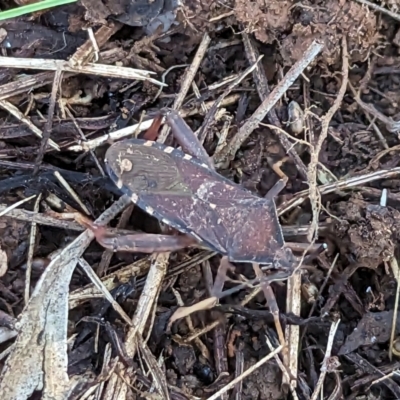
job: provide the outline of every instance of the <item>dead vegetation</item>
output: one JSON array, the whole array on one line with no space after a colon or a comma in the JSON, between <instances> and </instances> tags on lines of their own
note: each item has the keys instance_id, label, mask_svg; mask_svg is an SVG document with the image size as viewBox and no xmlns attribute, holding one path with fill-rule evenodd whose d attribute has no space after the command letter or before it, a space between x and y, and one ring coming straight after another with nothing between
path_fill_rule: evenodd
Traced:
<instances>
[{"instance_id":1,"label":"dead vegetation","mask_svg":"<svg viewBox=\"0 0 400 400\"><path fill-rule=\"evenodd\" d=\"M5 399L51 398L56 399L311 399L400 399L399 297L400 157L399 3L395 1L340 0L278 1L183 1L181 6L174 0L102 2L85 0L14 21L1 21L0 96L0 392ZM100 230L107 225L116 236L129 231L164 235L173 233L169 227L142 211L109 179L103 158L110 144L125 138L140 137L177 147L166 124L154 129L158 111L167 106L179 112L200 140L220 174L262 198L282 181L286 187L275 197L283 234L300 261L292 271L251 263L231 263L208 247L149 254L108 250L99 245L97 231L85 228L94 220Z\"/></svg>"}]
</instances>

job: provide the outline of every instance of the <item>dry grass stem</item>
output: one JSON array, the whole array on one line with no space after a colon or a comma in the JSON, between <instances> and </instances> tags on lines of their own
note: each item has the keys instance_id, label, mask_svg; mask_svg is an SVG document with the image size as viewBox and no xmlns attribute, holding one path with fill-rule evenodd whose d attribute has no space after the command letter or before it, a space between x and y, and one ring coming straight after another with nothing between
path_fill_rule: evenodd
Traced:
<instances>
[{"instance_id":1,"label":"dry grass stem","mask_svg":"<svg viewBox=\"0 0 400 400\"><path fill-rule=\"evenodd\" d=\"M71 66L68 61L59 60L43 59L15 58L17 57L4 57L0 56L0 67L7 68L15 68L41 70L50 70L54 71L58 70L68 72L96 75L112 78L131 79L133 80L148 81L156 85L162 86L166 86L166 85L153 78L149 77L155 72L143 70L104 64L96 64L90 63L79 66Z\"/></svg>"},{"instance_id":2,"label":"dry grass stem","mask_svg":"<svg viewBox=\"0 0 400 400\"><path fill-rule=\"evenodd\" d=\"M257 64L257 66L253 73L253 76L261 102L267 99L270 93L268 81L265 72L265 70L261 65ZM297 153L295 148L285 136L278 135L278 139L287 153L293 160L299 172L303 179L306 179L307 175L307 169ZM254 63L257 58L259 53L253 41L247 33L242 33L243 42L247 58L250 63ZM266 116L269 124L277 128L282 128L280 121L273 106Z\"/></svg>"},{"instance_id":3,"label":"dry grass stem","mask_svg":"<svg viewBox=\"0 0 400 400\"><path fill-rule=\"evenodd\" d=\"M86 214L86 215L90 215L90 213L86 206L83 203L77 194L74 190L62 176L58 171L55 171L54 174L55 176L62 185L66 190L73 200L77 202L81 208Z\"/></svg>"},{"instance_id":4,"label":"dry grass stem","mask_svg":"<svg viewBox=\"0 0 400 400\"><path fill-rule=\"evenodd\" d=\"M293 388L297 387L298 371L298 362L299 348L300 330L299 326L287 324L285 331L285 340L288 345L288 351L284 355L284 364L289 369L292 379L288 380L286 375L284 375L284 381L289 385L293 392ZM286 313L292 313L295 315L300 316L301 308L301 270L297 270L291 275L287 281L286 300Z\"/></svg>"},{"instance_id":5,"label":"dry grass stem","mask_svg":"<svg viewBox=\"0 0 400 400\"><path fill-rule=\"evenodd\" d=\"M27 265L25 277L25 294L24 299L26 304L28 303L30 295L31 278L32 266L32 262L35 248L37 232L37 224L32 221L29 241L29 245L27 261ZM43 195L39 194L35 202L34 208L34 212L38 213L41 197Z\"/></svg>"},{"instance_id":6,"label":"dry grass stem","mask_svg":"<svg viewBox=\"0 0 400 400\"><path fill-rule=\"evenodd\" d=\"M333 105L322 119L321 132L317 141L317 142L310 152L310 162L308 168L309 197L312 210L312 219L308 236L308 242L313 243L318 237L318 227L319 215L321 207L321 195L318 190L317 181L317 168L319 159L319 155L323 144L328 135L329 124L342 103L346 90L348 82L349 66L347 46L347 40L345 36L343 36L342 43L342 83Z\"/></svg>"},{"instance_id":7,"label":"dry grass stem","mask_svg":"<svg viewBox=\"0 0 400 400\"><path fill-rule=\"evenodd\" d=\"M0 212L0 217L1 217L8 214L12 210L36 197L36 195L33 195L29 197L21 200L17 202L10 206L8 206Z\"/></svg>"},{"instance_id":8,"label":"dry grass stem","mask_svg":"<svg viewBox=\"0 0 400 400\"><path fill-rule=\"evenodd\" d=\"M132 136L136 132L140 132L145 131L150 128L153 122L153 118L142 122L119 130L99 137L80 144L76 145L69 146L66 150L75 152L86 151L93 149L106 143L109 141L116 141L128 137ZM222 107L234 104L239 100L240 96L239 94L235 94L230 96L225 99L221 105ZM195 115L199 113L199 110L195 109L191 109L193 110L181 111L180 114L183 118L184 117ZM207 108L210 108L214 101L210 101L205 103Z\"/></svg>"},{"instance_id":9,"label":"dry grass stem","mask_svg":"<svg viewBox=\"0 0 400 400\"><path fill-rule=\"evenodd\" d=\"M182 106L184 100L188 93L192 83L203 59L208 49L211 39L207 33L205 33L197 51L194 57L190 66L187 70L184 75L182 84L179 92L176 97L172 107L173 109L178 111ZM164 125L160 133L158 140L163 143L166 139L171 129L166 125Z\"/></svg>"},{"instance_id":10,"label":"dry grass stem","mask_svg":"<svg viewBox=\"0 0 400 400\"><path fill-rule=\"evenodd\" d=\"M219 164L232 160L239 149L244 142L257 127L260 123L275 105L282 96L300 75L303 71L314 59L323 48L324 44L314 41L304 53L302 58L295 63L284 78L261 104L253 114L242 126L226 147L225 150L221 152L215 161Z\"/></svg>"},{"instance_id":11,"label":"dry grass stem","mask_svg":"<svg viewBox=\"0 0 400 400\"><path fill-rule=\"evenodd\" d=\"M42 131L33 124L28 117L27 117L16 107L12 104L6 100L0 100L0 107L1 107L7 111L25 125L37 136L41 139L43 139L43 135ZM50 146L54 149L58 151L60 150L59 146L54 141L50 140L48 142Z\"/></svg>"},{"instance_id":12,"label":"dry grass stem","mask_svg":"<svg viewBox=\"0 0 400 400\"><path fill-rule=\"evenodd\" d=\"M297 385L297 370L296 371L296 376L295 374L296 379L291 379L288 371L285 366L280 359L278 354L277 353L274 357L278 365L282 372L284 379L285 382L289 384L290 390L292 394L294 400L298 400L298 397L295 388ZM271 342L267 336L266 337L266 342L271 352L273 349L273 347Z\"/></svg>"},{"instance_id":13,"label":"dry grass stem","mask_svg":"<svg viewBox=\"0 0 400 400\"><path fill-rule=\"evenodd\" d=\"M114 299L101 280L91 267L86 261L85 259L81 258L78 261L81 267L92 282L93 284L103 295L110 303L114 309L129 326L132 326L132 321L125 312L122 308Z\"/></svg>"},{"instance_id":14,"label":"dry grass stem","mask_svg":"<svg viewBox=\"0 0 400 400\"><path fill-rule=\"evenodd\" d=\"M249 368L243 373L242 374L231 381L225 386L213 395L210 397L206 399L208 400L215 400L219 398L223 393L225 393L233 387L240 381L241 381L252 373L261 366L274 357L282 350L282 346L280 345L274 350L269 354L260 360Z\"/></svg>"},{"instance_id":15,"label":"dry grass stem","mask_svg":"<svg viewBox=\"0 0 400 400\"><path fill-rule=\"evenodd\" d=\"M333 343L334 338L338 327L340 323L340 319L332 323L329 334L328 339L327 346L325 352L324 359L322 363L321 369L321 373L320 375L314 391L310 399L311 400L317 400L323 384L326 374L328 371L328 365L331 354Z\"/></svg>"},{"instance_id":16,"label":"dry grass stem","mask_svg":"<svg viewBox=\"0 0 400 400\"><path fill-rule=\"evenodd\" d=\"M389 169L382 169L378 171L341 180L336 182L318 186L318 191L320 195L327 194L334 192L337 190L343 190L348 189L381 179L388 179L394 177L400 173L400 167ZM278 215L282 215L297 206L303 203L308 197L309 191L305 190L297 193L292 199L285 203L277 207Z\"/></svg>"},{"instance_id":17,"label":"dry grass stem","mask_svg":"<svg viewBox=\"0 0 400 400\"><path fill-rule=\"evenodd\" d=\"M371 2L367 0L354 0L356 1L367 6L372 9L376 11L378 11L389 16L395 20L400 22L400 15L393 12L383 7Z\"/></svg>"}]
</instances>

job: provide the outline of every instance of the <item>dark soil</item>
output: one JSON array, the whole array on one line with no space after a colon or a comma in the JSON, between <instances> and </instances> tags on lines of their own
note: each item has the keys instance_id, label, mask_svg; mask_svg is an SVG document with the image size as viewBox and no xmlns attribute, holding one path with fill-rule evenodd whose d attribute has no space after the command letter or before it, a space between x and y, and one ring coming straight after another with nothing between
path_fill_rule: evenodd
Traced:
<instances>
[{"instance_id":1,"label":"dark soil","mask_svg":"<svg viewBox=\"0 0 400 400\"><path fill-rule=\"evenodd\" d=\"M53 113L51 93L55 71L0 67L0 101L6 101L27 116L31 123L46 133L48 118L52 119L50 138L60 146L60 152L48 147L43 152L43 141L32 133L31 128L0 105L0 204L9 206L27 197L41 194L40 213L51 215L83 210L53 175L58 170L79 196L93 221L122 195L114 183L100 172L109 141L90 152L72 152L68 147L82 142L78 127L89 140L153 117L162 107L172 107L184 79L185 65L190 65L206 31L212 40L194 80L201 96L190 89L180 110L194 132L200 128L205 118L204 104L217 99L227 86L212 87L226 78L243 72L249 65L241 35L247 32L262 57L261 63L271 90L281 81L287 72L316 38L325 44L325 48L273 108L284 130L287 126L289 102L296 101L304 112L305 123L300 132L287 131L301 140L315 143L321 132L321 119L333 105L342 82L343 37L347 42L350 70L346 94L331 123L318 159L326 171L326 184L333 173L338 181L400 167L400 129L391 129L390 122L400 120L400 22L353 0L264 1L258 0L185 1L178 11L176 0L134 1L81 0L77 2L16 20L0 22L2 56L66 61L87 41L89 28L96 32L101 26L115 27L115 32L99 46L98 62L152 71L168 85L159 96L157 86L149 82L93 75L63 73ZM323 195L318 244L326 243L329 248L302 265L301 315L295 316L286 309L286 280L272 282L283 328L299 324L301 337L298 355L297 398L309 399L317 384L332 322L340 317L323 390L323 399L400 399L399 351L390 356L390 340L396 301L396 269L392 267L399 253L400 231L400 179L395 173L388 179L368 180L351 188L345 187ZM262 291L243 307L241 302L251 290L246 287L225 297L211 310L198 310L191 315L193 327L183 317L169 326L170 316L178 309L177 292L185 306L192 306L209 297L208 267L215 280L221 255L172 274L162 282L157 304L150 319L149 349L159 362L173 399L206 399L268 354L267 335L275 347L280 343L270 309ZM87 376L87 389L102 372L105 345L111 343L113 357L120 354L113 331L123 345L128 328L104 299L88 299L69 311L69 334L75 338L69 349L69 376ZM272 166L286 155L275 130L262 126L255 130L226 168L217 172L263 197L279 179ZM0 279L0 314L17 318L23 310L31 223L4 215L0 219L0 248L7 255L7 267ZM252 73L230 92L237 97L209 126L204 145L210 156L215 152L221 132L228 128L228 138L233 137L261 103ZM262 365L220 399L293 399L275 359ZM80 232L39 223L34 246L31 287L35 287L52 253L76 238ZM93 241L83 256L101 279L149 255L116 251L104 265L104 248ZM286 241L304 243L313 212L308 199L280 217ZM115 279L112 294L128 315L133 316L148 270L123 280ZM156 398L152 374L143 368L143 360L137 355L133 360L130 399ZM281 167L290 180L275 201L280 207L309 186L290 158ZM134 206L122 228L150 233L160 233L159 222ZM225 290L256 276L250 264L237 264ZM199 253L199 249L171 252L169 270ZM28 75L38 78L36 86L20 90L8 85ZM71 282L71 293L91 283L85 275L75 272ZM391 12L400 12L399 0L374 1ZM215 321L220 321L218 328L200 335L195 341L187 338ZM307 148L295 147L306 167L310 160ZM33 211L34 199L18 207ZM64 204L57 208L50 200L56 196ZM3 352L13 343L11 339L0 344ZM361 106L361 102L375 108L374 115ZM386 189L387 201L381 205L382 189ZM3 10L16 5L2 1ZM398 318L394 337L400 332ZM374 382L388 373L391 377ZM0 327L8 325L0 317ZM110 225L118 225L119 217Z\"/></svg>"}]
</instances>

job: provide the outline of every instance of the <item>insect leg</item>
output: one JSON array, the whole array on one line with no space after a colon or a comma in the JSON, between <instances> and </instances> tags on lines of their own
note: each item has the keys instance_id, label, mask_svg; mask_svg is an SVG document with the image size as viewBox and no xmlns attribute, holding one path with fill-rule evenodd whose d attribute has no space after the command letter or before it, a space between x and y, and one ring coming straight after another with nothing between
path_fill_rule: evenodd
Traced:
<instances>
[{"instance_id":1,"label":"insect leg","mask_svg":"<svg viewBox=\"0 0 400 400\"><path fill-rule=\"evenodd\" d=\"M197 241L193 238L187 235L181 235L177 236L173 235L143 234L109 235L96 234L97 241L104 247L110 250L116 251L145 253L150 254L154 252L168 252L180 250L197 244Z\"/></svg>"},{"instance_id":2,"label":"insect leg","mask_svg":"<svg viewBox=\"0 0 400 400\"><path fill-rule=\"evenodd\" d=\"M190 155L198 159L206 164L210 169L214 169L214 165L213 162L207 153L199 140L191 129L177 111L168 109L169 110L163 110L163 115L164 113L166 119L166 123L170 126L172 133L174 137L185 152Z\"/></svg>"}]
</instances>

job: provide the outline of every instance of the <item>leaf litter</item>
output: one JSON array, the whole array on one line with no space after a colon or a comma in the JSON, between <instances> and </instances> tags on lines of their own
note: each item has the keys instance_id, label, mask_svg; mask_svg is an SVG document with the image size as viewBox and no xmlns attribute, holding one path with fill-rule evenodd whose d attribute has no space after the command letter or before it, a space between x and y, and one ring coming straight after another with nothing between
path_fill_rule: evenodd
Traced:
<instances>
[{"instance_id":1,"label":"leaf litter","mask_svg":"<svg viewBox=\"0 0 400 400\"><path fill-rule=\"evenodd\" d=\"M396 2L340 1L263 1L175 2L170 0L109 3L87 0L2 23L0 167L0 343L0 389L5 399L50 398L158 398L313 399L323 391L325 398L400 397L397 344L399 331L397 312L398 293L399 161L398 8ZM217 160L220 173L263 197L282 176L288 182L276 199L284 236L298 247L299 257L307 246L317 251L305 258L297 276L269 281L269 266L234 265L223 273L218 268L221 256L203 248L149 255L107 251L93 241L93 234L74 221L78 212L112 227L115 234L128 230L162 234L166 228L131 204L104 175L103 158L109 143L129 136L143 137L157 112L165 106L177 109L193 130L199 132L207 152ZM324 46L288 86L283 85L289 71L316 42ZM291 111L294 103L302 125L294 127ZM267 97L284 86L283 92L273 101ZM163 126L161 139L173 144ZM310 244L310 224L317 233ZM253 124L259 114L263 124ZM61 186L58 175L67 183Z\"/></svg>"}]
</instances>

